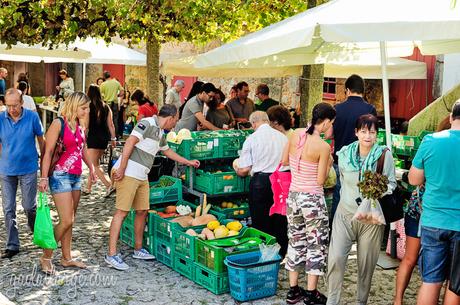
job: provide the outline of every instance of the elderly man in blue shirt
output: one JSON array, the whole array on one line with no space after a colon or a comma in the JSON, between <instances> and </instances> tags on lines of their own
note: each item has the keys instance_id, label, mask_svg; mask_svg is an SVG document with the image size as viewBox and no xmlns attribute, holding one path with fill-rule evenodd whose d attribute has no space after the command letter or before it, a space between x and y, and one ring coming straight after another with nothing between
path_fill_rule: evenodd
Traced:
<instances>
[{"instance_id":1,"label":"elderly man in blue shirt","mask_svg":"<svg viewBox=\"0 0 460 305\"><path fill-rule=\"evenodd\" d=\"M27 216L29 228L33 231L36 209L37 176L38 164L38 155L35 143L36 137L39 144L40 152L43 152L44 146L43 129L38 114L30 110L23 108L23 101L19 90L11 88L6 91L5 96L5 104L7 111L0 113L0 147L1 151L0 160L0 179L2 190L2 199L3 209L7 234L6 247L5 251L1 255L2 258L10 258L19 253L19 237L16 216L16 194L19 183L22 196L22 205Z\"/></svg>"}]
</instances>

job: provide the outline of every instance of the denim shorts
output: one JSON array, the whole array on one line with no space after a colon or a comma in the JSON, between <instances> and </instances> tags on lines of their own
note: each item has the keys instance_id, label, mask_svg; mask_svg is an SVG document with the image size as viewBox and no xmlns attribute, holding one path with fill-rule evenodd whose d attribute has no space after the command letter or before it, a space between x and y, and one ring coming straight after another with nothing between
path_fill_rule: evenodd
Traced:
<instances>
[{"instance_id":1,"label":"denim shorts","mask_svg":"<svg viewBox=\"0 0 460 305\"><path fill-rule=\"evenodd\" d=\"M441 283L448 279L450 268L450 264L452 257L454 244L455 240L460 240L460 232L423 226L421 228L421 250L419 258L419 267L421 272L423 283Z\"/></svg>"},{"instance_id":2,"label":"denim shorts","mask_svg":"<svg viewBox=\"0 0 460 305\"><path fill-rule=\"evenodd\" d=\"M404 220L405 233L406 235L407 236L415 238L420 238L419 233L419 220L416 219L406 214Z\"/></svg>"},{"instance_id":3,"label":"denim shorts","mask_svg":"<svg viewBox=\"0 0 460 305\"><path fill-rule=\"evenodd\" d=\"M70 174L65 172L59 172L55 171L51 177L49 177L49 185L51 193L52 194L62 193L81 190L81 175Z\"/></svg>"}]
</instances>

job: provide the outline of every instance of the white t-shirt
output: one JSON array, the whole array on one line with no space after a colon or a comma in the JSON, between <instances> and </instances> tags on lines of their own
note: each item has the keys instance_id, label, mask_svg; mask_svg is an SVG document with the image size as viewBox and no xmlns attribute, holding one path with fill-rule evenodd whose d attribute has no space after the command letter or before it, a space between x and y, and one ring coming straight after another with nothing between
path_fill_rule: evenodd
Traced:
<instances>
[{"instance_id":1,"label":"white t-shirt","mask_svg":"<svg viewBox=\"0 0 460 305\"><path fill-rule=\"evenodd\" d=\"M251 175L258 172L269 173L273 173L281 160L283 151L288 141L287 137L282 133L274 129L267 124L263 124L257 128L257 130L247 138L243 145L242 151L239 160L239 167L242 168L251 167Z\"/></svg>"},{"instance_id":2,"label":"white t-shirt","mask_svg":"<svg viewBox=\"0 0 460 305\"><path fill-rule=\"evenodd\" d=\"M23 108L28 109L33 111L37 111L35 103L32 97L27 95L23 95Z\"/></svg>"},{"instance_id":3,"label":"white t-shirt","mask_svg":"<svg viewBox=\"0 0 460 305\"><path fill-rule=\"evenodd\" d=\"M156 155L159 150L165 151L165 150L169 149L163 130L159 126L158 118L155 116L141 119L130 134L140 140L135 146L129 158L125 172L125 175L139 180L147 180ZM120 166L122 158L121 156L115 164L113 168L116 169Z\"/></svg>"}]
</instances>

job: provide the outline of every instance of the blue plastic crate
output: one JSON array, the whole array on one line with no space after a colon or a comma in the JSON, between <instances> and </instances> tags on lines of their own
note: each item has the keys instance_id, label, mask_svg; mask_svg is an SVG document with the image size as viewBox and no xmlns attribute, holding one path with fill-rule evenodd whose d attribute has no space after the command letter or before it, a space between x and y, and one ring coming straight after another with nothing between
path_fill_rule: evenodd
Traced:
<instances>
[{"instance_id":1,"label":"blue plastic crate","mask_svg":"<svg viewBox=\"0 0 460 305\"><path fill-rule=\"evenodd\" d=\"M281 258L278 254L275 259L263 262L258 262L262 254L258 251L240 254L227 256L224 262L228 269L230 292L233 298L241 302L268 297L276 294L278 279L278 275Z\"/></svg>"}]
</instances>

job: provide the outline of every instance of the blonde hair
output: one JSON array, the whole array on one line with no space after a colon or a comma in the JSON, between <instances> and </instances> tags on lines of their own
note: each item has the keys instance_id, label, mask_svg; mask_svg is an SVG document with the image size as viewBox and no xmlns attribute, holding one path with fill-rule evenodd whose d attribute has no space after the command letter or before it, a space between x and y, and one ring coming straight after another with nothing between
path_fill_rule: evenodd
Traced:
<instances>
[{"instance_id":1,"label":"blonde hair","mask_svg":"<svg viewBox=\"0 0 460 305\"><path fill-rule=\"evenodd\" d=\"M81 92L74 92L67 97L64 102L64 105L61 111L61 115L66 118L68 124L71 129L75 130L77 122L84 127L85 122L79 122L79 119L77 117L77 108L86 104L90 103L90 99L85 93Z\"/></svg>"}]
</instances>

